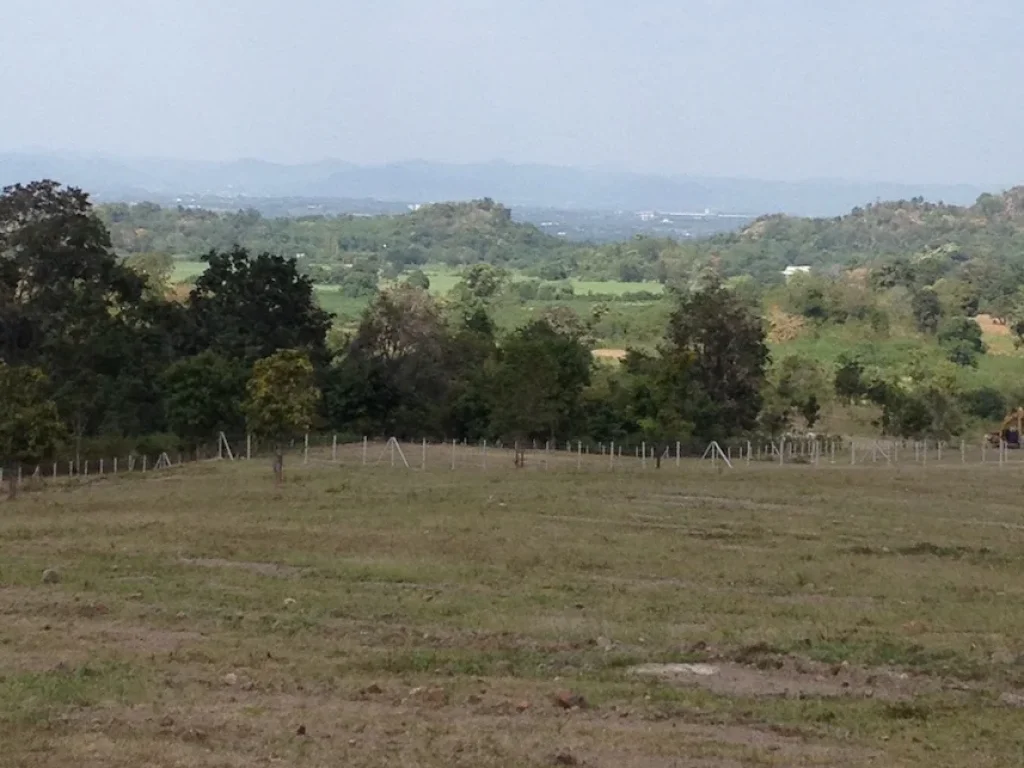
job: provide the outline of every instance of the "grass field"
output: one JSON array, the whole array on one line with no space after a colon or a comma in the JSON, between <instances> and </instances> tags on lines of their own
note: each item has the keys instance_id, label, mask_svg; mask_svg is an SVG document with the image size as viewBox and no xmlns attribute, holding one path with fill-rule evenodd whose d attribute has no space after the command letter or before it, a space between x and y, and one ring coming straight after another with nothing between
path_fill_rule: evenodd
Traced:
<instances>
[{"instance_id":1,"label":"grass field","mask_svg":"<svg viewBox=\"0 0 1024 768\"><path fill-rule=\"evenodd\" d=\"M570 280L577 295L584 296L591 293L598 294L619 295L632 292L662 293L664 288L660 283L654 282L633 283L617 281L594 281ZM430 291L437 295L446 295L462 278L461 270L435 266L429 266L424 269L431 282ZM172 278L173 282L189 281L202 273L206 266L204 262L183 259L176 260ZM526 279L519 276L514 276L514 279Z\"/></svg>"},{"instance_id":2,"label":"grass field","mask_svg":"<svg viewBox=\"0 0 1024 768\"><path fill-rule=\"evenodd\" d=\"M188 282L193 280L206 270L206 262L183 259L176 259L174 262L174 267L171 274L171 282L175 283Z\"/></svg>"},{"instance_id":3,"label":"grass field","mask_svg":"<svg viewBox=\"0 0 1024 768\"><path fill-rule=\"evenodd\" d=\"M449 470L441 453L424 473L380 467L292 467L286 486L274 490L266 463L207 464L29 493L3 505L0 521L0 765L35 766L549 766L704 767L829 765L1015 766L1021 763L1024 671L1024 547L1019 468L948 466L940 470L753 466L719 474L696 462L644 472L542 470L532 457L527 469ZM57 569L59 583L42 583L46 568Z\"/></svg>"}]
</instances>

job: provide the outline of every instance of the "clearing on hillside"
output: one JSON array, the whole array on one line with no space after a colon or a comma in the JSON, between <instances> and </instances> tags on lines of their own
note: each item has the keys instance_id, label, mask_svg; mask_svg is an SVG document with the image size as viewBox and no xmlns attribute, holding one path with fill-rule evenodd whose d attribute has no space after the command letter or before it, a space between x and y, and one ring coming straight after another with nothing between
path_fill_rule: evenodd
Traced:
<instances>
[{"instance_id":1,"label":"clearing on hillside","mask_svg":"<svg viewBox=\"0 0 1024 768\"><path fill-rule=\"evenodd\" d=\"M278 489L264 461L204 464L141 475L53 485L0 504L0 764L83 768L121 766L549 766L640 767L1020 765L1024 695L1024 532L1017 470L990 465L923 467L758 467L729 473L695 461L662 471L470 471L296 467Z\"/></svg>"}]
</instances>

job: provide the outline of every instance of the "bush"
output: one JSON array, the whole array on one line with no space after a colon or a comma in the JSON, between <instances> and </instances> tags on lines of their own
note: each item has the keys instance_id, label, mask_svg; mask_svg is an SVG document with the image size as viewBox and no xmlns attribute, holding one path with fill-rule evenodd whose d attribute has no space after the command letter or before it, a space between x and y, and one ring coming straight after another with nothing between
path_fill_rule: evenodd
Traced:
<instances>
[{"instance_id":1,"label":"bush","mask_svg":"<svg viewBox=\"0 0 1024 768\"><path fill-rule=\"evenodd\" d=\"M1004 417L1008 409L1006 400L1002 393L990 387L984 387L966 392L961 397L961 404L967 414L972 417L985 420L998 420Z\"/></svg>"}]
</instances>

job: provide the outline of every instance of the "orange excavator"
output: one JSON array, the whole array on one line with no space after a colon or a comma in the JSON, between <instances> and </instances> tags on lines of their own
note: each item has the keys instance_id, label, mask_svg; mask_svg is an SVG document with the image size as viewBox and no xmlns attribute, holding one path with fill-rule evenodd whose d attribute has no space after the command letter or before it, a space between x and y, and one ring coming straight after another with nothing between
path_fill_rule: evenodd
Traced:
<instances>
[{"instance_id":1,"label":"orange excavator","mask_svg":"<svg viewBox=\"0 0 1024 768\"><path fill-rule=\"evenodd\" d=\"M1024 407L1020 407L1007 415L1000 426L999 431L988 434L988 439L991 444L998 446L1001 441L1010 449L1021 449L1021 438L1024 433Z\"/></svg>"}]
</instances>

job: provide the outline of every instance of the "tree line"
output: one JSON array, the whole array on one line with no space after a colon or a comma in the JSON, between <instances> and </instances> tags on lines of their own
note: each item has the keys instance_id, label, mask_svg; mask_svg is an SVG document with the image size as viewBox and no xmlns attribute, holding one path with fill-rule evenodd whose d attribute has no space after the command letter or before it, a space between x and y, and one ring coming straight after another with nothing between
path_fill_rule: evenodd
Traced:
<instances>
[{"instance_id":1,"label":"tree line","mask_svg":"<svg viewBox=\"0 0 1024 768\"><path fill-rule=\"evenodd\" d=\"M82 191L46 181L7 188L0 197L0 389L7 407L0 418L0 455L27 463L99 439L160 439L172 446L197 446L223 432L235 436L250 432L275 441L308 429L404 438L649 442L778 435L790 429L814 429L829 402L869 403L879 410L878 425L884 433L904 436L951 435L963 430L966 416L993 418L1002 404L998 393L959 390L951 370L911 357L897 368L871 358L870 349L828 365L794 354L771 360L760 300L751 300L750 285L725 280L713 267L698 272L669 290L667 319L660 344L653 351L630 350L619 365L596 364L591 353L600 312L584 318L567 307L551 307L510 331L497 329L494 308L509 288L504 271L480 262L466 269L457 288L440 300L410 278L375 294L355 326L342 331L316 303L313 280L294 258L232 246L207 252L206 269L187 293L167 292L159 264L119 256L106 226ZM857 311L847 296L812 282L785 287L808 318L820 312ZM924 303L919 318L947 343L950 357L973 355L974 333L969 324L930 319ZM893 280L884 269L871 279Z\"/></svg>"},{"instance_id":2,"label":"tree line","mask_svg":"<svg viewBox=\"0 0 1024 768\"><path fill-rule=\"evenodd\" d=\"M36 461L67 445L102 436L164 435L191 446L223 432L236 435L248 430L274 440L309 427L362 434L468 439L626 439L635 435L720 437L756 429L768 356L761 319L712 276L698 291L678 296L658 354L632 353L618 370L598 369L591 356L589 324L570 310L554 310L506 334L496 331L490 305L501 290L499 273L483 264L471 270L449 300L440 301L415 284L401 283L374 296L355 330L341 335L315 300L312 280L293 259L234 246L205 254L206 268L186 296L169 296L143 265L118 257L108 230L82 191L46 181L7 188L0 197L0 387L5 404L0 447L7 459Z\"/></svg>"}]
</instances>

